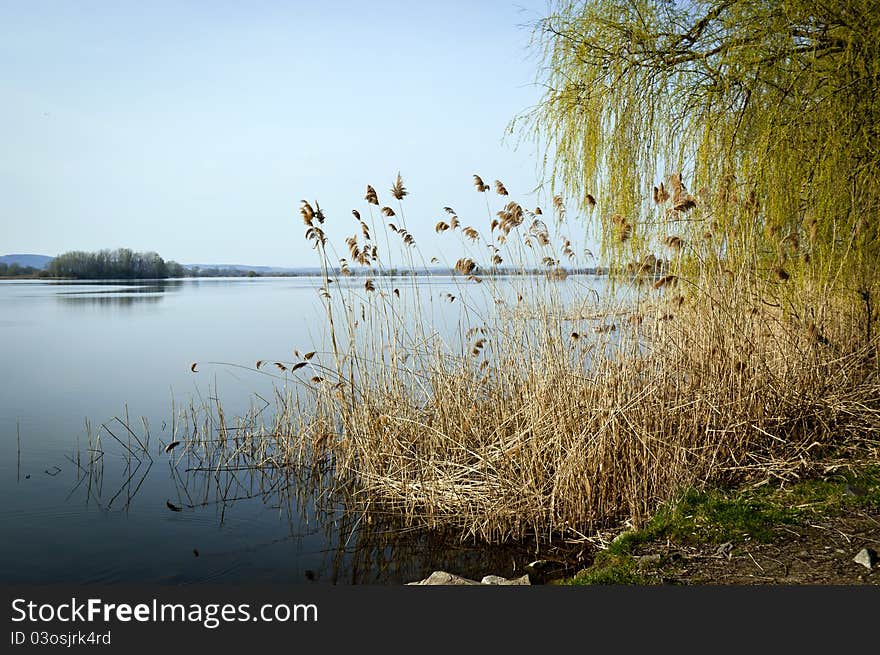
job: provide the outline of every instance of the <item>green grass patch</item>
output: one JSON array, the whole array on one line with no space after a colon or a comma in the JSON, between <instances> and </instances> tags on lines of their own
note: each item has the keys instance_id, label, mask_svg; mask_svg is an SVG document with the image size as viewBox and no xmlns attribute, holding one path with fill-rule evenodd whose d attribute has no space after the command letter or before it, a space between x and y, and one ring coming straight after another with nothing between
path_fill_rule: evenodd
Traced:
<instances>
[{"instance_id":1,"label":"green grass patch","mask_svg":"<svg viewBox=\"0 0 880 655\"><path fill-rule=\"evenodd\" d=\"M817 514L830 514L849 509L880 510L880 465L870 465L851 472L844 472L832 474L820 479L812 479L801 481L784 490L780 490L775 494L779 502L785 502L802 513Z\"/></svg>"},{"instance_id":2,"label":"green grass patch","mask_svg":"<svg viewBox=\"0 0 880 655\"><path fill-rule=\"evenodd\" d=\"M579 572L566 583L572 585L644 585L655 584L654 580L642 573L638 568L636 560L632 556L626 555L612 554L607 551L603 551L598 554L594 562L590 567Z\"/></svg>"},{"instance_id":3,"label":"green grass patch","mask_svg":"<svg viewBox=\"0 0 880 655\"><path fill-rule=\"evenodd\" d=\"M769 543L777 539L779 526L797 524L809 518L828 516L855 509L880 510L880 466L872 465L854 471L831 474L821 478L808 479L783 487L768 487L732 489L687 490L677 501L662 506L650 521L639 529L620 534L606 549L598 553L593 564L565 582L576 585L605 584L655 584L660 577L647 575L639 566L635 556L642 545L659 542L686 545L737 543L747 540Z\"/></svg>"}]
</instances>

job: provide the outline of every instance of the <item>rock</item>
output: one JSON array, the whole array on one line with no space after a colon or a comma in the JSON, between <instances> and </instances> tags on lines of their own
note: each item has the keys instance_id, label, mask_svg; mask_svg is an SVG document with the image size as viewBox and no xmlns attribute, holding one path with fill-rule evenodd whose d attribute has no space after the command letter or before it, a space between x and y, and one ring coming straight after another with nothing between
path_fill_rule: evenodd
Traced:
<instances>
[{"instance_id":1,"label":"rock","mask_svg":"<svg viewBox=\"0 0 880 655\"><path fill-rule=\"evenodd\" d=\"M419 581L407 583L409 585L429 585L433 586L444 585L463 586L486 585L511 586L516 585L531 585L528 574L517 578L508 579L501 576L493 575L487 575L480 582L443 571L435 571L429 577Z\"/></svg>"},{"instance_id":2,"label":"rock","mask_svg":"<svg viewBox=\"0 0 880 655\"><path fill-rule=\"evenodd\" d=\"M518 578L514 578L508 579L500 576L492 575L487 575L482 579L481 584L488 585L503 585L507 586L516 585L530 585L531 583L528 575L524 575Z\"/></svg>"},{"instance_id":3,"label":"rock","mask_svg":"<svg viewBox=\"0 0 880 655\"><path fill-rule=\"evenodd\" d=\"M730 558L734 547L731 542L725 542L718 547L716 551L716 555L718 556Z\"/></svg>"},{"instance_id":4,"label":"rock","mask_svg":"<svg viewBox=\"0 0 880 655\"><path fill-rule=\"evenodd\" d=\"M870 548L863 548L853 559L854 562L863 566L864 566L870 571L878 561L878 553Z\"/></svg>"},{"instance_id":5,"label":"rock","mask_svg":"<svg viewBox=\"0 0 880 655\"><path fill-rule=\"evenodd\" d=\"M659 554L648 554L637 558L637 564L638 568L644 568L650 566L659 566L662 561L662 556Z\"/></svg>"},{"instance_id":6,"label":"rock","mask_svg":"<svg viewBox=\"0 0 880 655\"><path fill-rule=\"evenodd\" d=\"M461 586L470 585L479 585L479 582L449 573L442 571L435 571L427 578L420 581L408 583L410 585L457 585Z\"/></svg>"},{"instance_id":7,"label":"rock","mask_svg":"<svg viewBox=\"0 0 880 655\"><path fill-rule=\"evenodd\" d=\"M494 575L487 575L482 578L481 584L488 585L499 585L507 583L507 579L500 576Z\"/></svg>"}]
</instances>

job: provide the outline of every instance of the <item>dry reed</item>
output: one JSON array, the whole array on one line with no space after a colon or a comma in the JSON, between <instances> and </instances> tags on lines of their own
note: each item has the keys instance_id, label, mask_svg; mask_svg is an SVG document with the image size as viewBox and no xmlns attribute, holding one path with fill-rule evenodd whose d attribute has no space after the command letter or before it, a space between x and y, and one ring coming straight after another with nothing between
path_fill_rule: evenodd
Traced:
<instances>
[{"instance_id":1,"label":"dry reed","mask_svg":"<svg viewBox=\"0 0 880 655\"><path fill-rule=\"evenodd\" d=\"M278 395L274 422L237 435L225 459L263 466L314 468L323 490L363 516L394 517L406 526L449 531L487 541L581 539L609 526L640 523L685 487L734 480L791 480L809 472L828 455L877 439L880 430L880 384L877 335L865 337L865 322L858 306L822 287L800 284L797 298L783 296L793 288L747 266L720 261L694 270L666 271L652 254L635 268L653 284L633 286L575 309L557 292L560 284L577 285L555 256L541 252L559 242L570 260L571 243L536 220L528 232L520 232L525 210L512 200L492 215L490 262L528 258L547 267L548 276L520 275L507 288L490 275L486 285L475 285L478 266L469 247L480 236L475 227L456 232L457 218L451 207L444 208L456 223L437 222L438 239L459 239L464 255L455 262L457 293L443 296L450 302L460 298L461 342L444 341L410 298L380 277L367 279L361 290L337 291L336 331L343 356L334 364L321 365L308 352L307 400ZM676 175L653 192L660 204L672 196L675 211L690 211L697 205ZM616 214L608 226L623 241L632 235L633 225ZM476 293L488 294L484 312L474 311ZM674 235L665 243L678 251L684 240ZM399 175L391 195L405 196ZM473 175L478 192L489 190L480 177ZM367 203L378 205L374 190L368 186ZM525 241L535 240L537 251L531 255ZM203 455L212 464L222 454ZM288 365L291 373L307 364Z\"/></svg>"}]
</instances>

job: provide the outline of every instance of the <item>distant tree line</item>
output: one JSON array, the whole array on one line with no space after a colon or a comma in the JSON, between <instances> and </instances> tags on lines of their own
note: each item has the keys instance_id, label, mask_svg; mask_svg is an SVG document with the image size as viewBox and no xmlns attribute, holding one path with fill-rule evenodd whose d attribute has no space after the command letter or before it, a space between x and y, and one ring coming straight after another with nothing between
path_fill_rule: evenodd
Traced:
<instances>
[{"instance_id":1,"label":"distant tree line","mask_svg":"<svg viewBox=\"0 0 880 655\"><path fill-rule=\"evenodd\" d=\"M176 262L166 261L155 252L134 252L126 247L113 250L102 250L94 252L74 251L64 253L54 258L48 265L46 270L53 277L99 279L158 279L183 276L185 272L184 267Z\"/></svg>"},{"instance_id":2,"label":"distant tree line","mask_svg":"<svg viewBox=\"0 0 880 655\"><path fill-rule=\"evenodd\" d=\"M277 276L278 274L270 274L260 273L256 271L237 268L221 267L201 267L195 266L190 268L186 268L185 276L190 277L202 277L206 278L213 277L261 277L270 275Z\"/></svg>"},{"instance_id":3,"label":"distant tree line","mask_svg":"<svg viewBox=\"0 0 880 655\"><path fill-rule=\"evenodd\" d=\"M45 277L50 276L48 272L32 266L23 266L14 262L10 264L3 262L0 265L0 277L35 277L33 276Z\"/></svg>"},{"instance_id":4,"label":"distant tree line","mask_svg":"<svg viewBox=\"0 0 880 655\"><path fill-rule=\"evenodd\" d=\"M166 261L156 252L135 252L125 247L113 250L105 249L93 252L77 251L66 252L54 258L44 271L27 267L19 267L18 275L24 275L23 269L27 268L31 274L50 277L85 279L158 279L188 277L257 277L261 274L251 270L222 267L185 267L177 262L170 260Z\"/></svg>"}]
</instances>

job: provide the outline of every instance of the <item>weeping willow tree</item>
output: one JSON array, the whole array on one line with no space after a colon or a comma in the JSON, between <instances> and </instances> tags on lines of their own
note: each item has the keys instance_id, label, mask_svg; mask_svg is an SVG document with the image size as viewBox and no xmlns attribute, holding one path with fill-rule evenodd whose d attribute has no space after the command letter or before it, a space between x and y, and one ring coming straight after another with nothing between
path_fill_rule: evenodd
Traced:
<instances>
[{"instance_id":1,"label":"weeping willow tree","mask_svg":"<svg viewBox=\"0 0 880 655\"><path fill-rule=\"evenodd\" d=\"M714 255L789 279L821 283L827 292L858 292L868 304L878 279L878 214L880 207L880 5L877 0L699 0L684 2L653 0L592 0L556 3L551 15L536 24L535 39L542 54L541 81L546 90L538 106L513 122L544 142L553 179L578 199L600 227L605 255L633 255L654 244L693 245L680 251L683 263L706 250L693 244L715 240Z\"/></svg>"}]
</instances>

